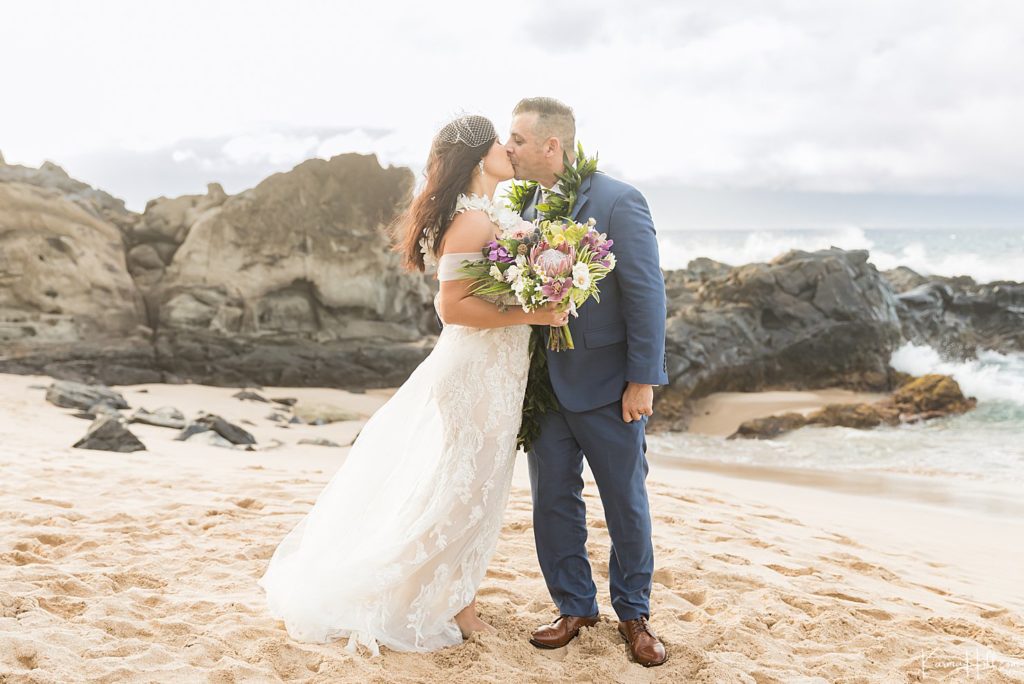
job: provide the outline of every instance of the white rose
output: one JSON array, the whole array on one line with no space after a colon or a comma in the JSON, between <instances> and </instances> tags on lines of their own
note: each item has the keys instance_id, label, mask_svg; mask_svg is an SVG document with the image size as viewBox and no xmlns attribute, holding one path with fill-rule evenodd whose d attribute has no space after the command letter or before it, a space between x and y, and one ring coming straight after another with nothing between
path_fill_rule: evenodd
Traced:
<instances>
[{"instance_id":1,"label":"white rose","mask_svg":"<svg viewBox=\"0 0 1024 684\"><path fill-rule=\"evenodd\" d=\"M500 269L495 264L491 266L489 273L495 279L499 281L503 281L504 277Z\"/></svg>"},{"instance_id":2,"label":"white rose","mask_svg":"<svg viewBox=\"0 0 1024 684\"><path fill-rule=\"evenodd\" d=\"M589 267L586 263L576 263L573 268L573 285L579 289L586 290L590 288L591 282L591 277Z\"/></svg>"}]
</instances>

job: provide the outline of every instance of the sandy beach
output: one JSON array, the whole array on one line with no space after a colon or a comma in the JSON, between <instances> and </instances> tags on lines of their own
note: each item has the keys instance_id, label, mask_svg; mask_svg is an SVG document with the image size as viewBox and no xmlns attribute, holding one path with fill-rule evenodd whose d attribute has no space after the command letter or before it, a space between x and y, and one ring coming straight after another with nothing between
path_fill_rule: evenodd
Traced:
<instances>
[{"instance_id":1,"label":"sandy beach","mask_svg":"<svg viewBox=\"0 0 1024 684\"><path fill-rule=\"evenodd\" d=\"M174 405L190 418L203 409L240 424L257 437L257 451L243 451L172 440L177 430L136 424L130 427L149 450L126 454L72 449L90 424L45 401L46 376L0 375L0 682L544 682L569 680L591 682L1024 682L1024 592L1017 577L1024 564L1024 520L1013 507L965 506L925 479L846 475L699 464L649 453L656 561L651 622L670 650L668 664L648 670L630 662L607 597L608 540L596 487L587 481L591 553L604 621L562 650L545 652L528 645L528 632L555 615L535 558L525 458L520 459L498 549L479 595L479 611L499 632L475 637L461 646L423 655L386 652L379 658L347 654L342 643L316 645L293 643L280 624L266 614L257 580L280 539L309 507L346 455L346 448L296 444L302 438L324 438L349 445L363 421L282 427L266 419L269 405L231 398L238 389L188 385L117 386L134 409ZM727 434L730 421L786 410L808 410L839 395L830 392L708 397L700 429L707 434ZM386 400L388 391L354 394L331 389L265 387L261 395L338 406L366 418ZM985 498L987 492L957 494Z\"/></svg>"},{"instance_id":2,"label":"sandy beach","mask_svg":"<svg viewBox=\"0 0 1024 684\"><path fill-rule=\"evenodd\" d=\"M694 401L694 416L689 425L689 432L714 436L729 436L745 421L780 413L793 412L806 415L828 404L844 404L871 403L882 398L884 394L853 391L835 388L808 391L765 391L752 393L740 392L719 392Z\"/></svg>"}]
</instances>

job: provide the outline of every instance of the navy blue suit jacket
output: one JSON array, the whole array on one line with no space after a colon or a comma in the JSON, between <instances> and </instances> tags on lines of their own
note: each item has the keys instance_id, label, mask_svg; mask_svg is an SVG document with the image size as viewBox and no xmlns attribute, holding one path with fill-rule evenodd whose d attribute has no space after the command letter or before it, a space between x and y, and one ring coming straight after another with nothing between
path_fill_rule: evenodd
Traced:
<instances>
[{"instance_id":1,"label":"navy blue suit jacket","mask_svg":"<svg viewBox=\"0 0 1024 684\"><path fill-rule=\"evenodd\" d=\"M599 285L600 303L590 298L578 311L578 318L570 317L569 327L576 348L560 352L547 351L549 372L555 393L562 406L572 412L587 411L620 400L627 382L662 385L668 382L665 352L666 294L655 230L647 201L635 187L597 171L581 183L572 218L582 223L592 217L596 220L596 229L615 241L612 248L617 265ZM535 205L540 192L539 188L524 211L524 218L531 220L536 216Z\"/></svg>"}]
</instances>

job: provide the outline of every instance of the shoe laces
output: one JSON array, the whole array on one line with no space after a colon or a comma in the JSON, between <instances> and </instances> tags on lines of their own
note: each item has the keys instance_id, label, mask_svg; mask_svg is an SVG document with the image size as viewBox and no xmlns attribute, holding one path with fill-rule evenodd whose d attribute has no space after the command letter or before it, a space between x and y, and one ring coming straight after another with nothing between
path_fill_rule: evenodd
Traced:
<instances>
[{"instance_id":1,"label":"shoe laces","mask_svg":"<svg viewBox=\"0 0 1024 684\"><path fill-rule=\"evenodd\" d=\"M650 626L646 617L640 616L636 621L636 625L635 632L645 632L657 640L657 637Z\"/></svg>"}]
</instances>

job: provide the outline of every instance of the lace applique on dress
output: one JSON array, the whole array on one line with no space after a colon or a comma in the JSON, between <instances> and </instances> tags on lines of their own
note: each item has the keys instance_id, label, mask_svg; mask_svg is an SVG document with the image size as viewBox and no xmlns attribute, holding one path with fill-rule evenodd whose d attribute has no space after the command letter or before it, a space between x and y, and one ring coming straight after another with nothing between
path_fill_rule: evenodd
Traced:
<instances>
[{"instance_id":1,"label":"lace applique on dress","mask_svg":"<svg viewBox=\"0 0 1024 684\"><path fill-rule=\"evenodd\" d=\"M486 196L460 194L457 200L454 215L469 210L479 210L485 212L490 220L501 228L503 233L516 227L522 223L522 217L503 201L499 200L493 200Z\"/></svg>"},{"instance_id":2,"label":"lace applique on dress","mask_svg":"<svg viewBox=\"0 0 1024 684\"><path fill-rule=\"evenodd\" d=\"M512 230L520 226L524 219L502 200L493 200L489 197L463 193L458 196L455 209L452 214L451 218L467 210L479 210L485 212L490 220L501 228L502 233ZM436 269L438 264L435 248L436 233L431 230L424 230L419 243L425 266L429 269Z\"/></svg>"}]
</instances>

